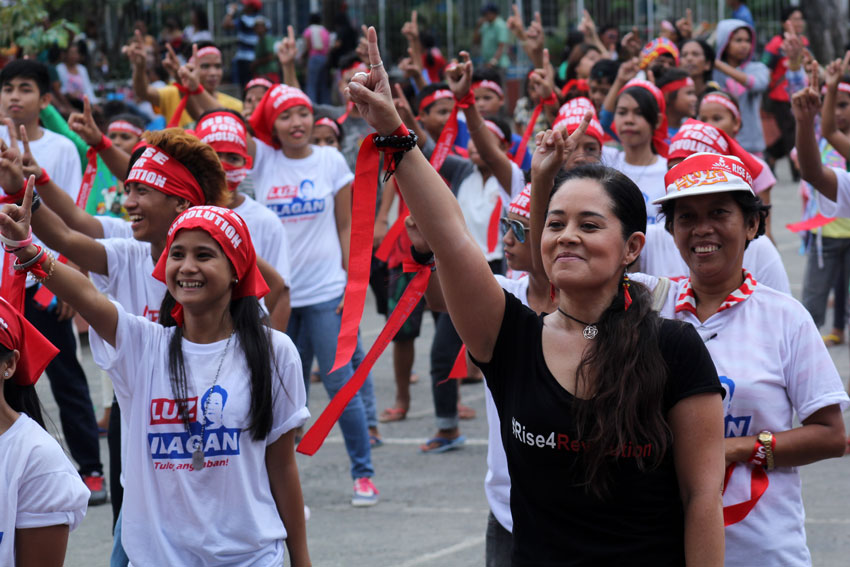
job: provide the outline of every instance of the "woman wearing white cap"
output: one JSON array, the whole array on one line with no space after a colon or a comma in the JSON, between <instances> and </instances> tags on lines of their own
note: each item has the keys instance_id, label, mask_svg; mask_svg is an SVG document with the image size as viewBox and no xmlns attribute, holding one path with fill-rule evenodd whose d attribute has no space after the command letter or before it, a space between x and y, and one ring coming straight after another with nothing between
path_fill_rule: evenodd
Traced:
<instances>
[{"instance_id":1,"label":"woman wearing white cap","mask_svg":"<svg viewBox=\"0 0 850 567\"><path fill-rule=\"evenodd\" d=\"M723 547L720 503L717 488L722 480L721 390L707 352L692 327L656 318L647 289L624 280L624 269L639 256L646 224L646 204L636 185L616 170L594 165L580 166L563 184L552 185L565 153L563 136L549 132L535 152L536 172L543 171L552 192L548 221L541 244L547 276L557 285L558 312L541 317L498 286L478 245L469 234L455 198L418 149L412 145L394 107L386 72L382 68L375 29L368 29L370 74L355 76L348 89L365 120L404 153L395 159L395 176L410 211L435 254L448 311L470 354L483 370L501 419L501 434L510 473L514 565L628 564L679 565L721 565ZM551 151L551 140L560 139L560 153ZM584 133L581 127L570 141L572 145Z\"/></svg>"},{"instance_id":2,"label":"woman wearing white cap","mask_svg":"<svg viewBox=\"0 0 850 567\"><path fill-rule=\"evenodd\" d=\"M662 207L666 225L690 271L690 277L672 283L660 315L691 323L705 342L725 389L726 478L724 484L724 519L726 527L726 566L800 566L812 564L806 544L799 466L844 454L844 427L841 411L849 404L841 380L815 326L804 307L794 299L759 283L742 266L744 251L751 241L763 234L767 208L753 192L751 175L738 158L697 152L671 169L665 178L666 195L654 201ZM634 277L652 287L658 280ZM803 426L792 427L795 415Z\"/></svg>"}]
</instances>

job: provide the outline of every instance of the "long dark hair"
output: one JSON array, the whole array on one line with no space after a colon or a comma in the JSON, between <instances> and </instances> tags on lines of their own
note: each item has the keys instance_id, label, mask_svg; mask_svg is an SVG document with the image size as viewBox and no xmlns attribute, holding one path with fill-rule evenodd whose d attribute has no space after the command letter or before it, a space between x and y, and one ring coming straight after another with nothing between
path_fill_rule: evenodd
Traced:
<instances>
[{"instance_id":1,"label":"long dark hair","mask_svg":"<svg viewBox=\"0 0 850 567\"><path fill-rule=\"evenodd\" d=\"M629 95L635 100L638 106L639 114L650 124L650 132L652 135L658 126L660 109L658 103L652 93L640 86L633 86L625 89L619 96L617 100L624 95ZM657 153L654 144L650 143L650 147L653 153Z\"/></svg>"},{"instance_id":2,"label":"long dark hair","mask_svg":"<svg viewBox=\"0 0 850 567\"><path fill-rule=\"evenodd\" d=\"M260 316L260 306L256 297L249 296L231 300L229 308L236 334L250 370L250 385L251 399L249 413L249 429L254 440L262 440L269 434L272 424L272 370L273 356L271 348L270 330L262 322ZM184 400L188 398L187 384L182 344L183 328L178 325L169 344L169 369L172 392L176 400ZM176 322L170 313L177 301L167 291L161 305L160 322L164 327L176 326ZM189 421L187 404L180 404L183 421L188 425Z\"/></svg>"},{"instance_id":3,"label":"long dark hair","mask_svg":"<svg viewBox=\"0 0 850 567\"><path fill-rule=\"evenodd\" d=\"M652 451L635 458L640 471L649 471L661 464L671 441L671 433L665 420L663 400L668 377L668 369L659 347L659 329L662 321L652 307L652 294L646 287L632 281L629 288L633 304L625 310L624 286L619 286L617 294L599 320L598 327L604 330L607 339L593 341L576 370L577 385L589 393L588 400L576 400L575 409L578 437L587 443L587 450L582 453L584 484L588 492L602 498L609 493L611 472L618 454L631 443L651 444ZM646 208L642 194L633 181L619 171L597 164L585 164L568 171L562 175L550 195L550 200L566 180L586 179L600 183L611 201L613 214L621 221L623 240L638 232L646 232Z\"/></svg>"},{"instance_id":4,"label":"long dark hair","mask_svg":"<svg viewBox=\"0 0 850 567\"><path fill-rule=\"evenodd\" d=\"M18 385L13 378L3 380L3 396L9 406L15 411L20 413L24 413L38 423L43 429L45 426L41 406L34 385L24 386ZM11 359L13 355L13 351L0 344L0 363L6 362Z\"/></svg>"}]
</instances>

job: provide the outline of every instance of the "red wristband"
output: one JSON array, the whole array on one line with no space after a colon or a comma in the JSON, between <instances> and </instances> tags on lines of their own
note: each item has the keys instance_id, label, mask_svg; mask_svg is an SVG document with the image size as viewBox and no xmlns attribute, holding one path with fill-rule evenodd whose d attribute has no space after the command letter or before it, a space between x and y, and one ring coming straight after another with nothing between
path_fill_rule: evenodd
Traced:
<instances>
[{"instance_id":1,"label":"red wristband","mask_svg":"<svg viewBox=\"0 0 850 567\"><path fill-rule=\"evenodd\" d=\"M35 186L42 186L50 182L51 178L44 168L42 168L41 173L35 180Z\"/></svg>"},{"instance_id":2,"label":"red wristband","mask_svg":"<svg viewBox=\"0 0 850 567\"><path fill-rule=\"evenodd\" d=\"M399 127L390 134L392 136L397 136L402 137L407 136L409 135L409 131L403 122Z\"/></svg>"},{"instance_id":3,"label":"red wristband","mask_svg":"<svg viewBox=\"0 0 850 567\"><path fill-rule=\"evenodd\" d=\"M456 99L456 106L459 108L464 109L474 105L475 103L475 97L471 88L461 99Z\"/></svg>"},{"instance_id":4,"label":"red wristband","mask_svg":"<svg viewBox=\"0 0 850 567\"><path fill-rule=\"evenodd\" d=\"M99 152L112 147L112 142L106 135L102 135L100 142L92 147L96 152Z\"/></svg>"},{"instance_id":5,"label":"red wristband","mask_svg":"<svg viewBox=\"0 0 850 567\"><path fill-rule=\"evenodd\" d=\"M750 457L748 462L754 466L766 467L766 448L760 441L756 440Z\"/></svg>"},{"instance_id":6,"label":"red wristband","mask_svg":"<svg viewBox=\"0 0 850 567\"><path fill-rule=\"evenodd\" d=\"M552 105L558 105L559 101L554 91L553 91L549 96L541 101L542 104L551 106Z\"/></svg>"}]
</instances>

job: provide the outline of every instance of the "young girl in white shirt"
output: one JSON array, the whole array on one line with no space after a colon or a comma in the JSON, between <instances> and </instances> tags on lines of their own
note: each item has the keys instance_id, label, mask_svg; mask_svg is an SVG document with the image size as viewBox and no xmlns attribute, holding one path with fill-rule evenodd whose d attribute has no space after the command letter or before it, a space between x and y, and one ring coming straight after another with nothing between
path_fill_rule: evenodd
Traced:
<instances>
[{"instance_id":1,"label":"young girl in white shirt","mask_svg":"<svg viewBox=\"0 0 850 567\"><path fill-rule=\"evenodd\" d=\"M86 513L89 491L55 439L45 431L40 405L34 384L57 351L21 314L4 299L0 298L0 376L3 384L0 390L0 472L0 560L1 565L37 565L45 567L59 567L63 565L69 532L78 526Z\"/></svg>"},{"instance_id":2,"label":"young girl in white shirt","mask_svg":"<svg viewBox=\"0 0 850 567\"><path fill-rule=\"evenodd\" d=\"M33 180L31 176L22 206L7 205L0 216L3 236L18 241L17 260L43 282L52 292L75 307L98 333L91 339L95 361L112 373L115 390L129 426L123 516L123 543L131 562L140 565L281 565L285 540L293 565L309 565L301 490L294 453L294 429L308 419L298 353L288 337L261 324L258 300L269 290L256 266L256 257L245 222L232 210L210 206L189 208L174 221L153 275L169 289L162 304L161 325L131 314L99 293L86 278L23 240L29 230ZM179 176L181 172L149 165L150 171ZM203 529L205 538L197 539L197 529Z\"/></svg>"}]
</instances>

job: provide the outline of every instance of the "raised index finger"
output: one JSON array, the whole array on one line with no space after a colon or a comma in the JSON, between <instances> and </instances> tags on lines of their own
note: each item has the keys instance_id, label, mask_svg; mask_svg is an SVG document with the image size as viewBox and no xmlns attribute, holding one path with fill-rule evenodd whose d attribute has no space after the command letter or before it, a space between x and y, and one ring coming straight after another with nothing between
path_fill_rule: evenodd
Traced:
<instances>
[{"instance_id":1,"label":"raised index finger","mask_svg":"<svg viewBox=\"0 0 850 567\"><path fill-rule=\"evenodd\" d=\"M411 14L411 22L415 28L417 25L417 10L413 10Z\"/></svg>"},{"instance_id":2,"label":"raised index finger","mask_svg":"<svg viewBox=\"0 0 850 567\"><path fill-rule=\"evenodd\" d=\"M92 117L91 107L90 102L87 96L88 95L84 95L83 101L84 105L84 116L87 122L88 121L93 118Z\"/></svg>"},{"instance_id":3,"label":"raised index finger","mask_svg":"<svg viewBox=\"0 0 850 567\"><path fill-rule=\"evenodd\" d=\"M25 216L30 213L32 205L35 177L34 175L30 175L27 180L26 184L24 197L21 206Z\"/></svg>"},{"instance_id":4,"label":"raised index finger","mask_svg":"<svg viewBox=\"0 0 850 567\"><path fill-rule=\"evenodd\" d=\"M9 144L12 149L18 149L17 140L17 132L13 121L9 118L4 119L4 124L6 125L10 142Z\"/></svg>"},{"instance_id":5,"label":"raised index finger","mask_svg":"<svg viewBox=\"0 0 850 567\"><path fill-rule=\"evenodd\" d=\"M568 139L572 140L577 142L580 137L584 135L589 125L593 115L589 109L583 117L581 122L576 130L570 135Z\"/></svg>"},{"instance_id":6,"label":"raised index finger","mask_svg":"<svg viewBox=\"0 0 850 567\"><path fill-rule=\"evenodd\" d=\"M811 75L810 84L814 90L819 96L820 93L820 83L819 70L819 66L817 61L813 61Z\"/></svg>"},{"instance_id":7,"label":"raised index finger","mask_svg":"<svg viewBox=\"0 0 850 567\"><path fill-rule=\"evenodd\" d=\"M369 61L370 65L380 65L382 62L377 40L377 34L374 27L370 26L367 31L368 53Z\"/></svg>"},{"instance_id":8,"label":"raised index finger","mask_svg":"<svg viewBox=\"0 0 850 567\"><path fill-rule=\"evenodd\" d=\"M25 154L31 154L29 144L28 137L25 126L21 124L20 129L21 142L23 146L23 150Z\"/></svg>"},{"instance_id":9,"label":"raised index finger","mask_svg":"<svg viewBox=\"0 0 850 567\"><path fill-rule=\"evenodd\" d=\"M842 62L842 66L841 70L842 74L846 73L848 69L849 66L850 68L850 50L848 50L845 54L845 55Z\"/></svg>"}]
</instances>

